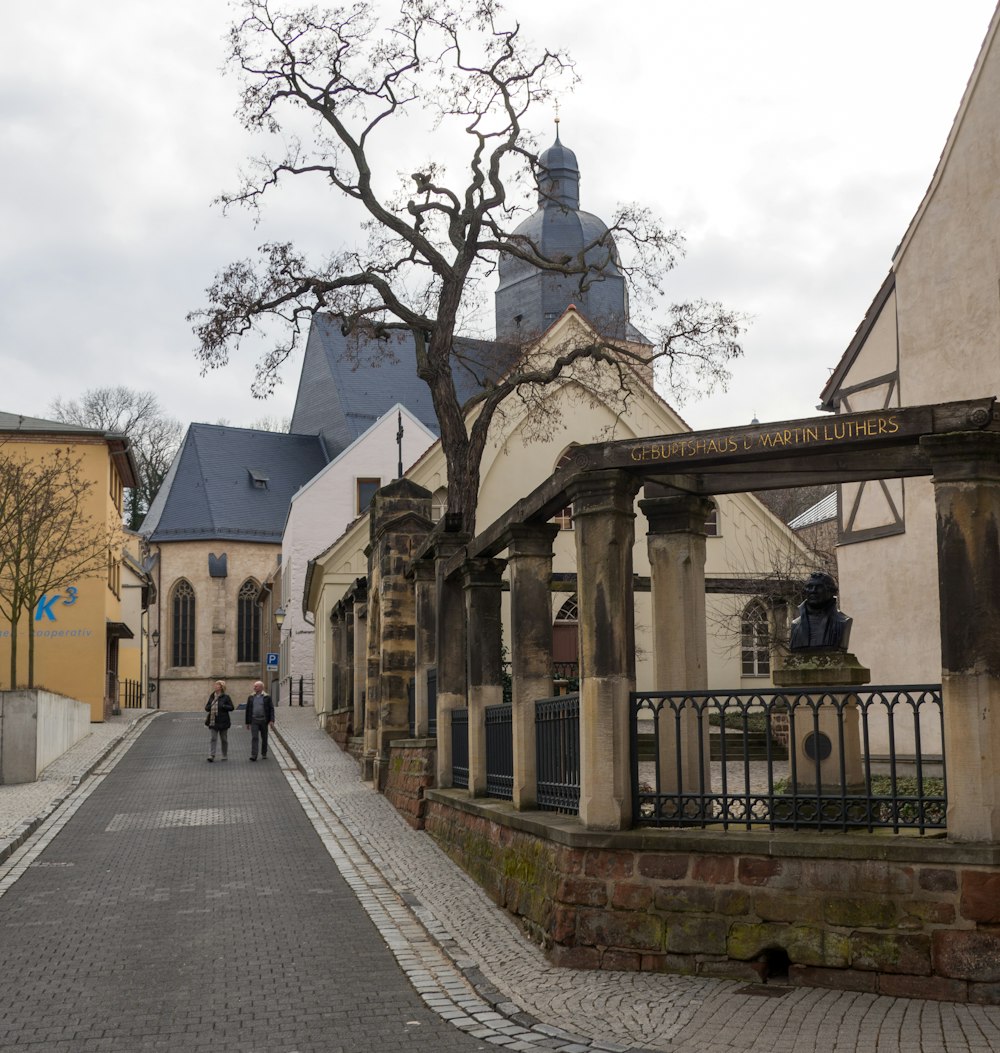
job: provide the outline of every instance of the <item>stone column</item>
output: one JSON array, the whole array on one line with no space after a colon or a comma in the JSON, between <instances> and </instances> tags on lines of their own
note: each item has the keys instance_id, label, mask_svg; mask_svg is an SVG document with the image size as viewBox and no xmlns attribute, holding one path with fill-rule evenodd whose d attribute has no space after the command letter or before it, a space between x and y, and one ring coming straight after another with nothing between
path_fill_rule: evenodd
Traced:
<instances>
[{"instance_id":1,"label":"stone column","mask_svg":"<svg viewBox=\"0 0 1000 1053\"><path fill-rule=\"evenodd\" d=\"M509 528L506 537L510 581L513 769L513 804L519 810L535 808L537 801L537 762L535 728L535 701L552 695L552 613L551 606L552 546L560 528L551 524L518 524Z\"/></svg>"},{"instance_id":2,"label":"stone column","mask_svg":"<svg viewBox=\"0 0 1000 1053\"><path fill-rule=\"evenodd\" d=\"M413 582L405 575L412 556L424 543L430 528L430 493L406 478L397 480L378 490L373 499L371 514L371 553L369 559L369 603L378 600L378 690L374 769L375 783L381 791L386 785L389 769L389 747L394 740L409 737L408 688L414 672L415 644L415 600Z\"/></svg>"},{"instance_id":3,"label":"stone column","mask_svg":"<svg viewBox=\"0 0 1000 1053\"><path fill-rule=\"evenodd\" d=\"M580 818L586 828L611 830L627 828L631 823L632 800L629 761L629 697L635 682L635 651L632 548L634 541L634 498L638 484L623 472L601 471L588 474L570 485L567 495L573 503L577 554L580 646Z\"/></svg>"},{"instance_id":4,"label":"stone column","mask_svg":"<svg viewBox=\"0 0 1000 1053\"><path fill-rule=\"evenodd\" d=\"M360 592L355 599L354 608L354 650L352 655L354 670L353 680L354 684L352 732L354 736L363 735L366 697L367 665L367 603L363 601L367 592Z\"/></svg>"},{"instance_id":5,"label":"stone column","mask_svg":"<svg viewBox=\"0 0 1000 1053\"><path fill-rule=\"evenodd\" d=\"M355 662L354 661L354 633L355 619L354 615L355 601L353 594L344 599L344 629L343 636L344 644L340 659L343 672L342 676L343 690L342 707L349 708L353 707Z\"/></svg>"},{"instance_id":6,"label":"stone column","mask_svg":"<svg viewBox=\"0 0 1000 1053\"><path fill-rule=\"evenodd\" d=\"M469 791L472 796L486 795L487 769L486 742L486 707L502 704L502 640L501 595L504 561L495 559L472 559L462 566L462 582L465 598L467 674L469 725Z\"/></svg>"},{"instance_id":7,"label":"stone column","mask_svg":"<svg viewBox=\"0 0 1000 1053\"><path fill-rule=\"evenodd\" d=\"M415 586L416 618L414 699L415 703L415 737L426 737L429 733L428 688L427 678L436 661L436 584L434 563L430 560L421 560L412 566Z\"/></svg>"},{"instance_id":8,"label":"stone column","mask_svg":"<svg viewBox=\"0 0 1000 1053\"><path fill-rule=\"evenodd\" d=\"M435 560L437 667L437 786L444 788L453 785L452 774L451 710L467 707L466 627L465 619L464 594L459 574L447 580L444 575L444 568L451 556L466 544L468 536L458 533L443 533L435 540Z\"/></svg>"},{"instance_id":9,"label":"stone column","mask_svg":"<svg viewBox=\"0 0 1000 1053\"><path fill-rule=\"evenodd\" d=\"M331 611L330 618L332 639L331 654L331 711L336 713L344 704L342 693L342 669L344 660L342 627L344 616L344 610L342 602L338 602Z\"/></svg>"},{"instance_id":10,"label":"stone column","mask_svg":"<svg viewBox=\"0 0 1000 1053\"><path fill-rule=\"evenodd\" d=\"M707 687L707 637L705 596L706 520L713 507L710 501L698 496L652 496L655 492L647 485L647 498L638 503L648 522L647 547L651 573L651 604L654 689L668 692L704 691ZM712 790L707 717L699 751L699 724L702 718L698 708L692 705L679 710L665 705L658 718L659 743L658 766L663 793L707 793Z\"/></svg>"},{"instance_id":11,"label":"stone column","mask_svg":"<svg viewBox=\"0 0 1000 1053\"><path fill-rule=\"evenodd\" d=\"M990 842L1000 840L1000 590L1000 433L975 432L923 437L920 446L931 458L936 505L944 719L948 793L947 827L949 839ZM905 612L901 610L899 631L905 631Z\"/></svg>"}]
</instances>

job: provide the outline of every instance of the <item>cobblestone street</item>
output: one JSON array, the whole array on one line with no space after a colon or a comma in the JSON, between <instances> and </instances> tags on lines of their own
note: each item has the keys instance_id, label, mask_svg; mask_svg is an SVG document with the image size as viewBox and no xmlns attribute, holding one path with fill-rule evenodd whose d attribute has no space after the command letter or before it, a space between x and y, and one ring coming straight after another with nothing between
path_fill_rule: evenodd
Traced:
<instances>
[{"instance_id":1,"label":"cobblestone street","mask_svg":"<svg viewBox=\"0 0 1000 1053\"><path fill-rule=\"evenodd\" d=\"M32 803L54 802L95 761L96 767L0 865L0 965L11 978L0 994L0 1048L39 1051L237 1049L287 1053L311 1051L442 1050L659 1050L668 1053L790 1052L928 1053L1000 1050L1000 1009L801 988L754 993L740 983L637 973L591 973L555 968L425 834L412 831L381 796L358 780L356 764L316 727L311 710L292 707L278 710L278 739L267 762L248 763L242 728L233 728L229 763L205 764L207 736L198 716L164 714L102 733L102 742L61 761L63 778L33 784ZM30 791L0 786L0 860L5 830L26 828L24 815L10 821L10 804Z\"/></svg>"}]
</instances>

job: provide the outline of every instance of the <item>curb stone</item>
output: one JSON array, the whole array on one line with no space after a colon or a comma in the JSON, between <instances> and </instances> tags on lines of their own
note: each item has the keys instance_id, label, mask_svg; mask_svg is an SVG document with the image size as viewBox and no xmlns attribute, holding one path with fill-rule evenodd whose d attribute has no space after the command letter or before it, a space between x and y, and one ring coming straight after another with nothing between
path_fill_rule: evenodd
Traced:
<instances>
[{"instance_id":1,"label":"curb stone","mask_svg":"<svg viewBox=\"0 0 1000 1053\"><path fill-rule=\"evenodd\" d=\"M345 827L345 835L372 870L380 876L386 887L396 898L428 940L444 954L458 975L464 979L491 1012L486 1015L491 1017L495 1014L498 1020L488 1020L470 1008L464 1010L472 1016L461 1015L451 1021L465 1031L479 1023L483 1032L476 1035L489 1043L514 1049L551 1050L561 1053L656 1053L643 1048L575 1035L544 1024L512 1002L487 979L477 962L473 959L452 940L439 938L421 917L418 908L426 909L412 893L399 892ZM276 724L272 732L278 739L295 769L314 791L327 809L335 814L314 782L314 772L298 755ZM439 1007L429 1003L431 1008L448 1018Z\"/></svg>"}]
</instances>

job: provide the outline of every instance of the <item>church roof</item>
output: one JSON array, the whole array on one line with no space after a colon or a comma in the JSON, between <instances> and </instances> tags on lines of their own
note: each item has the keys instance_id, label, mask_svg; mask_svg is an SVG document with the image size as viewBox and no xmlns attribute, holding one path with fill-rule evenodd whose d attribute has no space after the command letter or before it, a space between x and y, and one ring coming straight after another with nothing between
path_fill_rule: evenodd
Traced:
<instances>
[{"instance_id":1,"label":"church roof","mask_svg":"<svg viewBox=\"0 0 1000 1053\"><path fill-rule=\"evenodd\" d=\"M498 266L499 282L495 296L497 337L502 340L521 341L539 337L572 304L606 336L642 342L649 342L629 322L628 292L614 240L604 220L580 208L580 171L575 153L562 143L557 132L555 142L538 157L538 209L517 226L510 237L513 242L520 240L526 250L552 261L564 259L572 263L582 256L588 268L586 275L568 275L542 269L511 254L501 254Z\"/></svg>"},{"instance_id":2,"label":"church roof","mask_svg":"<svg viewBox=\"0 0 1000 1053\"><path fill-rule=\"evenodd\" d=\"M296 492L325 466L327 458L319 436L260 431L219 425L191 424L169 471L143 523L141 533L154 542L167 541L223 539L280 543L290 501Z\"/></svg>"},{"instance_id":3,"label":"church roof","mask_svg":"<svg viewBox=\"0 0 1000 1053\"><path fill-rule=\"evenodd\" d=\"M417 376L412 333L393 330L382 340L363 334L344 335L339 318L331 314L317 314L313 319L307 343L291 426L293 432L320 435L331 457L343 451L397 403L401 403L437 437L440 433L428 385ZM495 342L460 338L454 342L459 355L454 361L455 381L459 400L464 401L481 388L475 372L496 376L504 365ZM463 365L462 358L468 359L473 365Z\"/></svg>"}]
</instances>

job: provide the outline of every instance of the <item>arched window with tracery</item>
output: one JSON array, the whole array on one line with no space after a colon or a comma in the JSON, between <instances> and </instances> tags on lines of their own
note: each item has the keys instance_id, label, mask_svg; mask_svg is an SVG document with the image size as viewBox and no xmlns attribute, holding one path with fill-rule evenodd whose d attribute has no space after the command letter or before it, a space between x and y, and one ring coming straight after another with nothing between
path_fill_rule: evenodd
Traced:
<instances>
[{"instance_id":1,"label":"arched window with tracery","mask_svg":"<svg viewBox=\"0 0 1000 1053\"><path fill-rule=\"evenodd\" d=\"M260 659L260 638L261 608L257 603L258 583L252 579L247 579L240 588L237 600L237 662L257 663Z\"/></svg>"},{"instance_id":2,"label":"arched window with tracery","mask_svg":"<svg viewBox=\"0 0 1000 1053\"><path fill-rule=\"evenodd\" d=\"M436 489L433 493L431 499L431 516L432 522L437 523L445 514L447 510L448 498L448 492L446 487L443 486Z\"/></svg>"},{"instance_id":3,"label":"arched window with tracery","mask_svg":"<svg viewBox=\"0 0 1000 1053\"><path fill-rule=\"evenodd\" d=\"M572 505L567 505L551 518L551 522L559 526L561 530L573 530L573 510ZM555 470L562 468L571 463L576 444L573 444L561 455L555 466Z\"/></svg>"},{"instance_id":4,"label":"arched window with tracery","mask_svg":"<svg viewBox=\"0 0 1000 1053\"><path fill-rule=\"evenodd\" d=\"M742 676L770 676L770 636L767 609L760 600L753 600L744 608L741 619L741 654Z\"/></svg>"},{"instance_id":5,"label":"arched window with tracery","mask_svg":"<svg viewBox=\"0 0 1000 1053\"><path fill-rule=\"evenodd\" d=\"M171 619L172 639L171 664L176 667L190 667L195 665L195 622L196 606L195 595L192 585L185 579L181 579L173 589L171 604Z\"/></svg>"}]
</instances>

